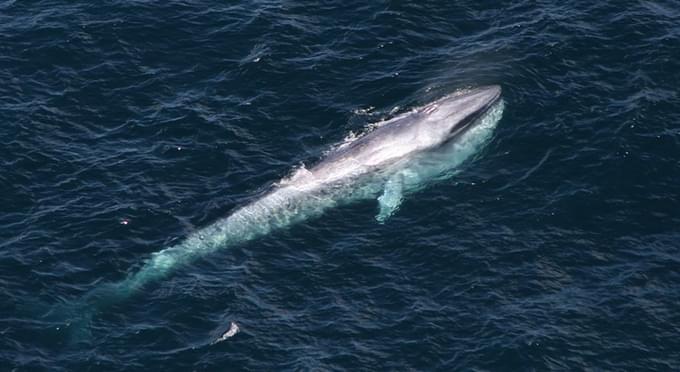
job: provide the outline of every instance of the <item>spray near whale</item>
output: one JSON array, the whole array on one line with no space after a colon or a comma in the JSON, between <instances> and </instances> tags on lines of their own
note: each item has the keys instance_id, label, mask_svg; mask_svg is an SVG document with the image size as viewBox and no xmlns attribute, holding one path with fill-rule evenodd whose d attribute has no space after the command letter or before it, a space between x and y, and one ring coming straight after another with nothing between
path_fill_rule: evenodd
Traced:
<instances>
[{"instance_id":1,"label":"spray near whale","mask_svg":"<svg viewBox=\"0 0 680 372\"><path fill-rule=\"evenodd\" d=\"M377 222L383 223L398 210L404 198L435 182L452 177L462 163L476 153L489 139L504 107L499 86L488 86L455 93L380 123L370 132L332 150L320 161L310 168L300 167L290 176L275 184L270 191L260 198L238 209L230 215L190 235L182 242L154 253L140 269L121 281L98 287L81 300L95 312L107 305L124 301L149 283L161 280L182 265L221 249L243 243L318 216L328 209L362 200L375 199L378 203ZM85 317L82 312L78 312L78 317Z\"/></svg>"}]
</instances>

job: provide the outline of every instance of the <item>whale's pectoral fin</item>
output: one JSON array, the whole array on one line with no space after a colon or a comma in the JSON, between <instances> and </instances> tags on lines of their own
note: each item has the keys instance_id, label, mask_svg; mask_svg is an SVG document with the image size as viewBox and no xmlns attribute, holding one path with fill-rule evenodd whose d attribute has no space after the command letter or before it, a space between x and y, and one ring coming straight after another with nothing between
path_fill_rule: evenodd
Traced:
<instances>
[{"instance_id":1,"label":"whale's pectoral fin","mask_svg":"<svg viewBox=\"0 0 680 372\"><path fill-rule=\"evenodd\" d=\"M394 175L387 180L385 184L383 194L377 199L379 204L379 212L376 216L376 220L381 223L383 223L398 210L403 200L404 187L406 182L408 182L407 178L411 178L414 176L411 171L405 170Z\"/></svg>"},{"instance_id":2,"label":"whale's pectoral fin","mask_svg":"<svg viewBox=\"0 0 680 372\"><path fill-rule=\"evenodd\" d=\"M401 181L396 181L391 179L386 182L383 194L378 198L379 208L379 212L375 217L378 222L383 223L393 214L398 210L403 198Z\"/></svg>"}]
</instances>

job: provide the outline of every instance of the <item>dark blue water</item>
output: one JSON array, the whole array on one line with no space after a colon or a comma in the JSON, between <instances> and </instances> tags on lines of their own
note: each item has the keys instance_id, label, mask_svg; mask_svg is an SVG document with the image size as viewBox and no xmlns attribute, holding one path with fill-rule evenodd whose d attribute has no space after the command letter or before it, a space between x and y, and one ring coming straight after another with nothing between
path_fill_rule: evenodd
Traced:
<instances>
[{"instance_id":1,"label":"dark blue water","mask_svg":"<svg viewBox=\"0 0 680 372\"><path fill-rule=\"evenodd\" d=\"M0 1L0 371L379 370L677 370L680 366L680 166L680 7L676 1L614 1L565 3L554 1L498 3L494 1L362 2L336 1L153 2L143 1ZM377 202L358 202L251 242L221 250L187 264L123 302L95 312L85 332L75 332L60 311L92 291L134 273L152 255L249 202L301 164L311 164L352 132L458 89L500 83L507 107L490 144L453 179L436 184L406 199L398 212L384 224L376 223ZM224 342L213 343L234 321L242 331Z\"/></svg>"}]
</instances>

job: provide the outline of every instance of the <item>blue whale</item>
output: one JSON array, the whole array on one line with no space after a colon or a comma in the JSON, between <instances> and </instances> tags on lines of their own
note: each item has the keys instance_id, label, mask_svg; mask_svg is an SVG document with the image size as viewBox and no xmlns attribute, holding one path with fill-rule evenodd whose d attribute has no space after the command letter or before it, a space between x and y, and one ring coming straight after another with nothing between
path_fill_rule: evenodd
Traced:
<instances>
[{"instance_id":1,"label":"blue whale","mask_svg":"<svg viewBox=\"0 0 680 372\"><path fill-rule=\"evenodd\" d=\"M175 269L218 250L246 242L320 215L328 209L362 200L377 200L377 221L382 224L397 211L405 197L435 182L452 177L463 162L477 152L489 139L502 114L504 106L500 86L488 86L456 92L387 120L374 124L368 133L340 144L328 152L325 157L309 169L304 166L297 168L287 177L277 182L260 198L239 208L230 215L191 234L180 243L152 254L138 271L132 273L121 281L100 286L85 295L79 303L90 311L78 307L69 312L73 323L84 323L95 313L108 305L120 302L128 298L147 284L167 277Z\"/></svg>"}]
</instances>

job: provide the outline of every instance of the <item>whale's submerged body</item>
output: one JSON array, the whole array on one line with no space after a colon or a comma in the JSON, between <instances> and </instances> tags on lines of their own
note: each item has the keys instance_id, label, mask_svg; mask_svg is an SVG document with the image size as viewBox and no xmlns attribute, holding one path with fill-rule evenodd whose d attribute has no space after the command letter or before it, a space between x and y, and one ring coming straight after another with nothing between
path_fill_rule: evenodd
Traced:
<instances>
[{"instance_id":1,"label":"whale's submerged body","mask_svg":"<svg viewBox=\"0 0 680 372\"><path fill-rule=\"evenodd\" d=\"M397 210L403 198L435 181L451 177L462 162L477 152L488 140L503 111L503 103L500 98L501 89L497 86L489 86L456 93L383 122L370 132L329 152L325 158L309 169L301 167L291 176L275 184L270 192L215 223L192 234L179 244L154 253L140 270L130 275L123 281L99 288L85 297L85 302L98 308L105 304L123 300L148 283L165 277L176 267L216 250L251 240L277 230L322 214L327 209L356 201L377 198L380 210L375 218L382 223Z\"/></svg>"}]
</instances>

